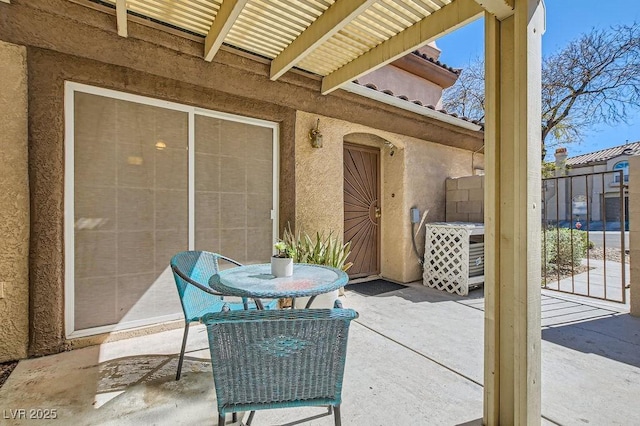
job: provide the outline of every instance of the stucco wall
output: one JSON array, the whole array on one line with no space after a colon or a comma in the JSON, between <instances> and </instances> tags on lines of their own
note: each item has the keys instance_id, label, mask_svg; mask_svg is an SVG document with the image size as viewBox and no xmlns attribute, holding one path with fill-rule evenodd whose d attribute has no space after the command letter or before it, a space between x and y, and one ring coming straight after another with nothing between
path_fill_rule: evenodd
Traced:
<instances>
[{"instance_id":1,"label":"stucco wall","mask_svg":"<svg viewBox=\"0 0 640 426\"><path fill-rule=\"evenodd\" d=\"M296 226L307 232L335 230L341 236L344 231L343 198L343 142L381 147L381 208L382 212L381 233L381 273L384 277L401 282L410 282L421 278L421 270L412 248L409 209L416 206L422 212L429 208L428 221L441 221L445 219L445 178L453 176L459 176L469 172L471 152L445 146L344 121L305 112L298 111L296 118L296 166L295 170ZM320 129L323 135L324 147L320 149L312 148L308 138L308 130L314 127L320 117ZM393 156L389 156L389 149L382 146L385 139L397 147ZM417 244L422 254L424 244L424 234L420 233Z\"/></svg>"},{"instance_id":2,"label":"stucco wall","mask_svg":"<svg viewBox=\"0 0 640 426\"><path fill-rule=\"evenodd\" d=\"M298 144L294 145L295 110L316 112L357 122L361 129L372 126L438 142L474 150L482 146L482 133L464 129L350 93L339 90L327 96L320 95L320 80L292 71L276 81L269 81L269 61L221 49L212 63L202 60L202 40L177 35L129 20L129 38L117 36L113 9L96 5L87 7L65 0L32 0L0 4L0 40L27 46L28 67L29 131L29 177L31 210L30 265L30 355L42 355L63 350L69 345L64 339L64 278L63 215L64 173L63 152L64 113L63 106L64 81L68 80L236 114L279 122L281 139L280 154L280 226L296 219L296 203L294 163ZM301 138L306 139L307 126Z\"/></svg>"},{"instance_id":3,"label":"stucco wall","mask_svg":"<svg viewBox=\"0 0 640 426\"><path fill-rule=\"evenodd\" d=\"M422 78L404 70L391 65L387 65L359 78L359 83L365 85L371 83L376 85L379 91L388 89L393 91L394 95L398 96L403 95L408 97L412 100L419 100L425 105L433 105L438 109L442 108L442 88L436 84Z\"/></svg>"},{"instance_id":4,"label":"stucco wall","mask_svg":"<svg viewBox=\"0 0 640 426\"><path fill-rule=\"evenodd\" d=\"M406 223L404 229L410 229L409 210L413 206L419 208L421 216L426 210L430 210L425 221L431 222L446 221L446 178L467 176L474 167L484 168L484 155L468 151L426 142L409 138L405 152L406 161L405 172L407 185L405 195L404 210L402 214ZM404 257L405 282L422 279L422 272L414 255ZM405 233L404 252L412 253L410 233ZM421 231L416 243L421 254L424 252L424 232Z\"/></svg>"},{"instance_id":5,"label":"stucco wall","mask_svg":"<svg viewBox=\"0 0 640 426\"><path fill-rule=\"evenodd\" d=\"M280 126L280 225L293 220L295 205L293 188L295 184L293 169L295 111L262 101L251 100L175 80L171 80L129 69L41 49L28 48L29 89L29 165L32 203L30 284L32 309L30 328L31 332L30 355L41 355L64 350L67 344L64 338L64 248L63 244L64 156L64 82L68 80L197 106L209 109L278 122Z\"/></svg>"},{"instance_id":6,"label":"stucco wall","mask_svg":"<svg viewBox=\"0 0 640 426\"><path fill-rule=\"evenodd\" d=\"M25 48L0 41L0 109L0 179L0 349L0 362L27 357L28 335L29 290L28 251L29 229L29 200L27 156L27 68Z\"/></svg>"}]
</instances>

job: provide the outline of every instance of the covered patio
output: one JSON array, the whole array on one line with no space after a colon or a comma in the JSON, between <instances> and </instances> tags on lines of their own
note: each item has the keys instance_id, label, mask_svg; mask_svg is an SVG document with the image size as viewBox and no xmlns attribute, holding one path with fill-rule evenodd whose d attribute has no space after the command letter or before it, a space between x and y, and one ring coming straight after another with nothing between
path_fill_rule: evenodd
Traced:
<instances>
[{"instance_id":1,"label":"covered patio","mask_svg":"<svg viewBox=\"0 0 640 426\"><path fill-rule=\"evenodd\" d=\"M348 92L354 80L479 17L485 18L486 114L484 137L486 181L485 202L486 285L483 308L471 307L420 288L404 297L384 297L381 304L348 300L363 318L355 327L347 386L361 386L344 390L358 401L344 404L344 412L377 417L351 419L354 423L398 423L398 415L413 424L416 409L441 423L536 424L541 419L540 254L540 87L541 37L546 27L542 0L352 0L324 1L322 7L310 7L258 0L210 1L208 14L203 15L200 0L175 8L177 2L116 1L2 0L0 6L3 64L8 64L0 105L8 117L2 132L8 140L2 190L8 210L3 213L3 246L12 255L2 259L2 287L12 326L0 337L11 344L9 357L24 358L51 354L105 339L126 308L110 309L100 321L74 324L74 303L85 298L87 312L118 291L113 283L134 287L144 278L118 275L112 271L139 272L142 265L150 283L167 277L167 256L179 250L192 249L206 233L196 231L193 168L175 173L174 164L193 164L194 124L203 107L230 116L269 127L273 150L256 162L276 178L257 180L270 188L261 256L269 257L272 241L289 221L308 230L344 230L341 178L342 139L315 156L307 140L309 115L340 119L348 116L358 125L422 140L433 152L421 158L446 163L455 148L470 154L482 145L476 130L434 116L397 108ZM52 401L34 401L34 408L57 408L62 418L89 408L87 422L121 422L129 409L133 416L155 416L156 421L209 413L189 406L213 401L205 366L192 372L196 389L182 388L182 383L155 381L171 359L173 340L159 334L124 344L117 342L22 362L1 392L7 407L19 407L41 394ZM146 204L136 193L118 205L131 207L132 213L111 216L132 218L125 228L108 228L111 246L119 245L105 256L100 252L74 270L75 254L94 254L74 245L81 230L115 222L77 222L73 193L90 179L113 173L107 183L117 183L115 162L84 169L85 175L74 181L74 166L108 158L99 148L115 156L117 138L109 132L118 126L102 123L104 130L86 119L75 133L99 129L89 158L74 157L73 99L64 88L79 84L120 92L134 104L143 96L180 111L174 118L157 111L157 128L165 127L152 148L169 154L174 130L184 137L171 154L183 155L155 176L148 194L181 190L181 207L172 218L136 216ZM401 282L413 281L420 269L411 256L407 211L413 200L390 193L387 233L398 223L403 237L383 255ZM221 233L248 257L247 220L238 232ZM437 337L429 319L438 324L447 316L454 329ZM424 305L434 309L403 318L404 303L419 308ZM95 282L99 275L104 283L74 294L76 281ZM149 244L133 234L150 223L167 226L144 230ZM596 406L571 400L558 402L579 410ZM142 165L142 154L123 156L129 166ZM153 401L166 401L156 409L134 410ZM148 349L157 347L144 339L159 339L158 358ZM105 414L121 400L128 409ZM231 207L247 206L243 192ZM122 360L136 362L132 372L121 366ZM216 179L206 176L197 183L217 185ZM158 290L158 312L167 301ZM417 178L400 169L403 182ZM53 370L52 382L37 376ZM575 383L571 392L583 391L585 383ZM466 336L451 348L451 336ZM87 197L97 194L95 181ZM117 302L134 306L138 299ZM101 207L114 210L111 199ZM80 111L92 111L76 100ZM103 238L94 248L107 248ZM328 184L317 176L334 178Z\"/></svg>"},{"instance_id":2,"label":"covered patio","mask_svg":"<svg viewBox=\"0 0 640 426\"><path fill-rule=\"evenodd\" d=\"M343 299L344 305L360 311L360 317L351 329L342 407L343 425L405 424L462 425L481 425L483 384L483 335L484 299L481 290L473 291L469 297L454 296L413 283L406 288L374 296L365 296L349 290ZM3 424L30 425L29 421L7 419L16 408L57 409L58 422L71 421L77 425L212 424L216 421L215 397L204 326L194 326L182 379L175 382L175 371L181 336L180 323L176 329L107 343L50 356L22 361L0 391L4 412ZM580 425L585 424L631 425L637 418L636 396L640 390L640 334L640 319L628 316L628 307L563 296L545 291L542 297L542 424ZM334 420L319 408L258 411L254 420L256 424L287 425L299 424L332 425Z\"/></svg>"}]
</instances>

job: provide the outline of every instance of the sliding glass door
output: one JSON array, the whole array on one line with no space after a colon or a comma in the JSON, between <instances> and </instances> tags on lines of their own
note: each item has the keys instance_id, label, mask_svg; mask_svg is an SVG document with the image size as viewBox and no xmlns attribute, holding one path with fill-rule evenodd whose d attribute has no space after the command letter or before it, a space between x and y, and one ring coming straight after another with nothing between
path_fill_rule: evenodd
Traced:
<instances>
[{"instance_id":1,"label":"sliding glass door","mask_svg":"<svg viewBox=\"0 0 640 426\"><path fill-rule=\"evenodd\" d=\"M274 237L273 221L271 217L274 201L274 171L273 129L204 115L196 115L195 120L195 249L219 252L244 263L257 263L269 261Z\"/></svg>"},{"instance_id":2,"label":"sliding glass door","mask_svg":"<svg viewBox=\"0 0 640 426\"><path fill-rule=\"evenodd\" d=\"M274 238L277 192L277 126L273 123L249 119L67 82L66 93L66 194L65 198L66 296L66 329L68 338L181 318L181 310L169 264L172 255L182 250L193 249L219 252L244 263L266 262L270 258Z\"/></svg>"}]
</instances>

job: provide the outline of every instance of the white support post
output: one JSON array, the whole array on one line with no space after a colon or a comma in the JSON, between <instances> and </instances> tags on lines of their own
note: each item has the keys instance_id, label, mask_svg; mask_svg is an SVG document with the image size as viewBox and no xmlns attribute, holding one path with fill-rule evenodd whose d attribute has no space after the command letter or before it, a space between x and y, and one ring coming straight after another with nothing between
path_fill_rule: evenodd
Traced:
<instances>
[{"instance_id":1,"label":"white support post","mask_svg":"<svg viewBox=\"0 0 640 426\"><path fill-rule=\"evenodd\" d=\"M541 88L541 36L544 31L544 5L541 0L515 0L513 15L501 19L490 13L485 14L486 109L485 142L486 185L485 190L485 362L484 425L508 424L525 425L541 424L540 354L541 334L541 258L540 236L541 168L540 94Z\"/></svg>"}]
</instances>

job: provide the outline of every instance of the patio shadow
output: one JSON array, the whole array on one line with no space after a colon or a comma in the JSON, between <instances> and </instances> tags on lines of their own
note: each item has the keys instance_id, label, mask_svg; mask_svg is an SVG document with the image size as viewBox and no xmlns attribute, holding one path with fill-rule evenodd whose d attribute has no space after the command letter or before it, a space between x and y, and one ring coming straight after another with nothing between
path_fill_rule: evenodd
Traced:
<instances>
[{"instance_id":1,"label":"patio shadow","mask_svg":"<svg viewBox=\"0 0 640 426\"><path fill-rule=\"evenodd\" d=\"M418 281L408 284L403 284L407 287L392 291L376 295L359 295L366 298L375 298L398 297L414 303L421 303L425 302L429 303L454 302L459 302L472 307L478 304L482 307L484 302L484 292L482 288L470 290L468 296L460 296L456 294L452 294L422 285L422 281ZM347 298L349 293L353 291L347 285Z\"/></svg>"},{"instance_id":2,"label":"patio shadow","mask_svg":"<svg viewBox=\"0 0 640 426\"><path fill-rule=\"evenodd\" d=\"M588 354L597 355L640 368L640 319L627 314L621 314L568 324L553 326L542 330L542 339L546 341Z\"/></svg>"},{"instance_id":3,"label":"patio shadow","mask_svg":"<svg viewBox=\"0 0 640 426\"><path fill-rule=\"evenodd\" d=\"M456 426L482 426L483 424L483 419L481 418L462 423L457 424Z\"/></svg>"}]
</instances>

